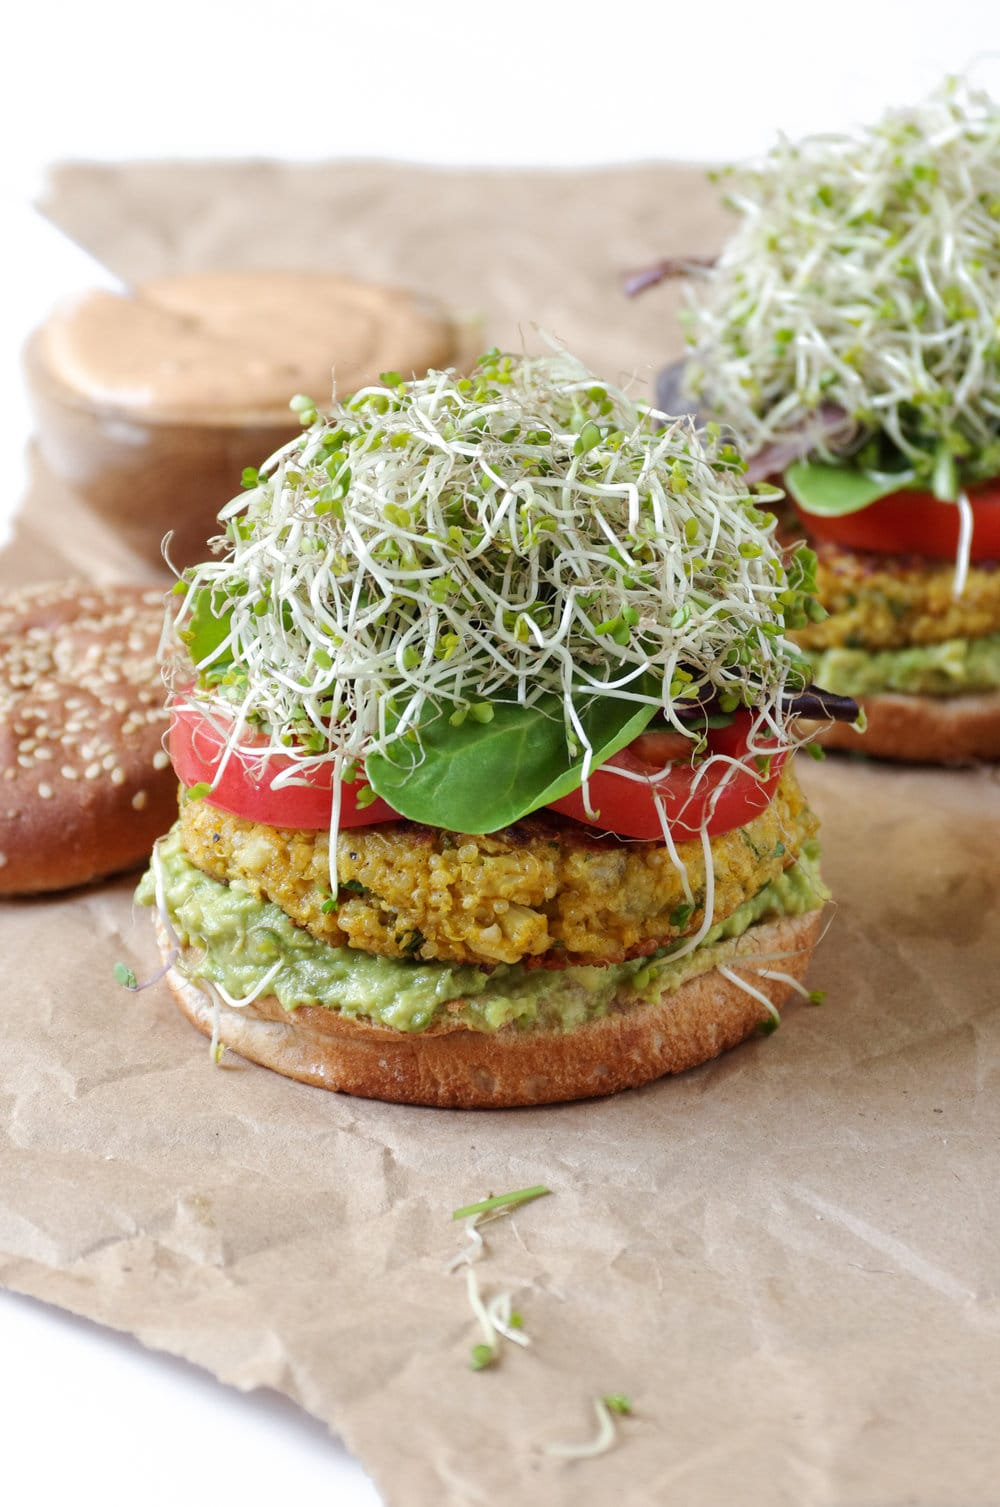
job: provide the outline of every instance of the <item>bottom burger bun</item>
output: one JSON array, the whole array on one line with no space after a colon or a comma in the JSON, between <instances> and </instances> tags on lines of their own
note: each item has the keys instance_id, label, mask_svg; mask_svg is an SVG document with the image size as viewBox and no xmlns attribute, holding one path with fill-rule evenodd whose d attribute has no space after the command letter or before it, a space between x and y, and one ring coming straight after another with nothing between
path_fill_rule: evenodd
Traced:
<instances>
[{"instance_id":1,"label":"bottom burger bun","mask_svg":"<svg viewBox=\"0 0 1000 1507\"><path fill-rule=\"evenodd\" d=\"M817 731L815 741L826 748L847 751L893 760L942 764L963 764L1000 758L1000 691L940 697L909 694L885 694L857 698L867 718L866 730L861 736L849 725L833 723Z\"/></svg>"},{"instance_id":2,"label":"bottom burger bun","mask_svg":"<svg viewBox=\"0 0 1000 1507\"><path fill-rule=\"evenodd\" d=\"M735 1046L773 1018L759 999L715 968L691 978L653 1002L617 1003L607 1014L570 1031L506 1027L490 1034L452 1023L433 1026L417 1035L389 1029L315 1005L286 1010L272 995L232 1009L188 979L175 964L165 976L181 1010L198 1029L245 1058L296 1080L331 1090L393 1102L449 1108L498 1108L533 1105L603 1096L697 1066ZM821 910L759 922L734 942L724 961L727 970L745 970L748 984L778 1010L806 974L821 925ZM156 923L164 961L176 956L163 928ZM772 961L782 976L766 977L758 970Z\"/></svg>"}]
</instances>

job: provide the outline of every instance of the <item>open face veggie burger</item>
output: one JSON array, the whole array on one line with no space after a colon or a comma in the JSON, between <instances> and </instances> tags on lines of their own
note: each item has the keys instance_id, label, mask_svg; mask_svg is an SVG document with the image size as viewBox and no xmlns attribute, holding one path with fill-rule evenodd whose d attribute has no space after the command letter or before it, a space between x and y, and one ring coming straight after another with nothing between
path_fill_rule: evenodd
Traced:
<instances>
[{"instance_id":1,"label":"open face veggie burger","mask_svg":"<svg viewBox=\"0 0 1000 1507\"><path fill-rule=\"evenodd\" d=\"M157 846L139 897L154 906L169 979L183 1010L215 1043L310 1083L396 1101L468 1106L534 1103L606 1093L702 1062L777 1019L778 1006L802 985L826 893L817 869L816 824L792 772L797 716L857 715L857 706L811 689L806 662L784 635L817 614L809 549L781 550L730 446L638 407L563 353L531 360L490 352L467 378L443 371L406 383L393 372L322 417L302 399L303 435L244 478L245 491L223 510L219 558L185 573L174 627L172 756L182 787L179 822Z\"/></svg>"},{"instance_id":2,"label":"open face veggie burger","mask_svg":"<svg viewBox=\"0 0 1000 1507\"><path fill-rule=\"evenodd\" d=\"M818 592L830 615L796 634L822 684L860 699L869 723L863 744L845 727L832 726L823 741L889 757L947 762L1000 757L1000 110L988 98L952 80L919 108L894 112L858 137L782 142L760 166L724 173L728 201L742 222L714 265L668 262L634 285L645 286L658 275L693 274L685 387L700 408L733 429L755 475L778 481L789 496L792 521L818 550Z\"/></svg>"}]
</instances>

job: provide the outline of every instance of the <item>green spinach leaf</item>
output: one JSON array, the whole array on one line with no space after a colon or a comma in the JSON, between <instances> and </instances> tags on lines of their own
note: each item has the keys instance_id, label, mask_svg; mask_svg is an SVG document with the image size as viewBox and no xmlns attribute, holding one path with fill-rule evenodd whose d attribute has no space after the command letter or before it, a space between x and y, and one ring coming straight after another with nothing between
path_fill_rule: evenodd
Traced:
<instances>
[{"instance_id":1,"label":"green spinach leaf","mask_svg":"<svg viewBox=\"0 0 1000 1507\"><path fill-rule=\"evenodd\" d=\"M497 831L580 786L583 758L571 759L567 750L561 699L552 693L531 707L495 702L491 721L483 723L468 719L459 727L452 727L446 715L435 715L420 728L420 748L401 739L390 756L372 753L366 761L366 775L374 791L408 819L461 833L479 834ZM658 709L606 697L594 697L577 708L593 749L595 766L605 762L642 732Z\"/></svg>"},{"instance_id":2,"label":"green spinach leaf","mask_svg":"<svg viewBox=\"0 0 1000 1507\"><path fill-rule=\"evenodd\" d=\"M915 474L911 469L894 473L873 473L822 463L801 461L790 466L784 476L785 486L804 513L825 517L845 516L861 510L880 499L905 488L914 482Z\"/></svg>"},{"instance_id":3,"label":"green spinach leaf","mask_svg":"<svg viewBox=\"0 0 1000 1507\"><path fill-rule=\"evenodd\" d=\"M231 647L222 653L218 653L231 632L231 609L227 594L200 587L194 594L187 623L180 633L195 666L212 659L202 672L203 677L212 677L232 663L233 657Z\"/></svg>"}]
</instances>

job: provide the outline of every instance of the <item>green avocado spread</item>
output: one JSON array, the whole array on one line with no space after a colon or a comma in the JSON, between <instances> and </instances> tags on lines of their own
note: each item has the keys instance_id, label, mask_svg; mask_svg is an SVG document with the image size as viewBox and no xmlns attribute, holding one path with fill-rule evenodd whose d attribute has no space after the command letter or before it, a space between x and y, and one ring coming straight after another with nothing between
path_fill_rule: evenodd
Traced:
<instances>
[{"instance_id":1,"label":"green avocado spread","mask_svg":"<svg viewBox=\"0 0 1000 1507\"><path fill-rule=\"evenodd\" d=\"M919 694L943 696L1000 689L1000 638L999 634L975 639L954 639L935 644L913 645L901 649L873 651L840 647L808 653L814 682L833 693L857 696L891 693Z\"/></svg>"},{"instance_id":2,"label":"green avocado spread","mask_svg":"<svg viewBox=\"0 0 1000 1507\"><path fill-rule=\"evenodd\" d=\"M419 1032L443 1017L486 1032L509 1026L571 1030L607 1012L616 996L626 993L637 1003L651 999L722 962L735 948L737 939L756 921L772 916L800 914L819 907L830 895L818 873L819 844L806 841L799 861L712 929L697 949L672 963L669 948L649 957L609 966L578 966L556 971L501 964L489 973L475 966L375 956L350 947L333 947L293 923L276 904L257 900L237 883L227 885L205 875L185 857L176 827L157 847L162 889L161 899L182 942L200 950L202 956L184 962L187 975L216 982L233 1000L273 993L288 1011L305 1004L335 1009L400 1031ZM151 906L157 903L155 873L151 867L139 884L137 900Z\"/></svg>"}]
</instances>

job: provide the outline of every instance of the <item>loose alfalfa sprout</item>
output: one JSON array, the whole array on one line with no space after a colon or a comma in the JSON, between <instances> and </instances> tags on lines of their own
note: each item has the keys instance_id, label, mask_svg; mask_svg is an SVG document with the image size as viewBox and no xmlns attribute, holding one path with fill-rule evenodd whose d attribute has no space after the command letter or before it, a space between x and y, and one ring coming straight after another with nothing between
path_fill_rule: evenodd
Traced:
<instances>
[{"instance_id":1,"label":"loose alfalfa sprout","mask_svg":"<svg viewBox=\"0 0 1000 1507\"><path fill-rule=\"evenodd\" d=\"M577 1460L593 1458L609 1451L616 1442L615 1416L630 1416L633 1411L631 1402L624 1394L614 1393L592 1399L597 1422L597 1433L592 1439L578 1443L551 1443L544 1448L547 1455L567 1460Z\"/></svg>"},{"instance_id":2,"label":"loose alfalfa sprout","mask_svg":"<svg viewBox=\"0 0 1000 1507\"><path fill-rule=\"evenodd\" d=\"M910 468L915 478L955 501L962 483L1000 473L1000 110L987 95L953 78L916 108L894 111L857 136L823 136L779 143L761 164L727 170L722 177L728 203L742 221L713 268L698 277L690 291L688 384L715 416L730 425L749 454L793 441L811 415L838 410L850 421L849 449L863 469Z\"/></svg>"},{"instance_id":3,"label":"loose alfalfa sprout","mask_svg":"<svg viewBox=\"0 0 1000 1507\"><path fill-rule=\"evenodd\" d=\"M164 870L160 837L153 845L147 879L151 881L153 903L165 955L160 967L142 983L138 983L132 970L119 963L115 965L115 979L132 992L143 990L158 982L176 967L184 974L182 959L184 940L177 930L166 899ZM212 1007L212 1028L209 1049L211 1059L216 1065L220 1064L226 1049L221 1040L221 1017L224 989L206 978L197 978L193 982L207 996ZM244 1000L238 1001L226 995L226 1002L235 1008L243 1008L259 996L274 975L273 970Z\"/></svg>"},{"instance_id":4,"label":"loose alfalfa sprout","mask_svg":"<svg viewBox=\"0 0 1000 1507\"><path fill-rule=\"evenodd\" d=\"M317 764L333 764L335 830L341 781L354 779L367 757L414 738L430 719L489 721L500 703L560 706L568 754L583 757L585 787L590 749L578 710L593 695L659 708L676 731L690 731L680 714L693 699L754 708L754 738L794 741L784 699L805 683L804 662L783 635L813 614L814 559L806 550L785 557L734 452L716 434L698 435L689 421L665 422L564 354L522 359L493 351L466 377L443 371L406 383L392 372L321 417L302 399L303 434L246 477L247 490L223 509L220 557L187 572L176 626L197 666L197 684L177 687L224 731L228 750L276 787L307 780ZM283 767L268 766L274 753L286 756Z\"/></svg>"},{"instance_id":5,"label":"loose alfalfa sprout","mask_svg":"<svg viewBox=\"0 0 1000 1507\"><path fill-rule=\"evenodd\" d=\"M482 1336L481 1341L471 1347L469 1364L472 1371L483 1371L495 1365L499 1358L503 1339L527 1349L531 1342L523 1330L523 1318L512 1306L510 1292L498 1291L487 1299L483 1296L473 1264L485 1255L485 1243L477 1230L480 1224L510 1215L525 1204L548 1194L551 1190L540 1184L499 1195L491 1195L482 1201L453 1210L452 1219L463 1219L472 1244L451 1260L446 1269L450 1272L465 1264L468 1299ZM633 1414L632 1402L623 1392L613 1392L592 1399L598 1426L597 1436L584 1442L571 1444L555 1443L545 1446L545 1454L567 1460L588 1459L607 1452L616 1442L615 1416L623 1417Z\"/></svg>"},{"instance_id":6,"label":"loose alfalfa sprout","mask_svg":"<svg viewBox=\"0 0 1000 1507\"><path fill-rule=\"evenodd\" d=\"M464 1221L470 1243L450 1260L446 1268L450 1273L465 1265L468 1302L480 1327L482 1340L470 1349L470 1369L480 1371L494 1365L499 1358L501 1341L506 1340L522 1347L529 1347L530 1340L523 1330L523 1317L513 1306L510 1293L503 1289L484 1300L473 1265L486 1254L486 1245L479 1230L481 1224L509 1216L525 1204L548 1194L550 1190L543 1185L534 1185L500 1195L491 1195L475 1204L464 1206L453 1211L451 1218Z\"/></svg>"}]
</instances>

